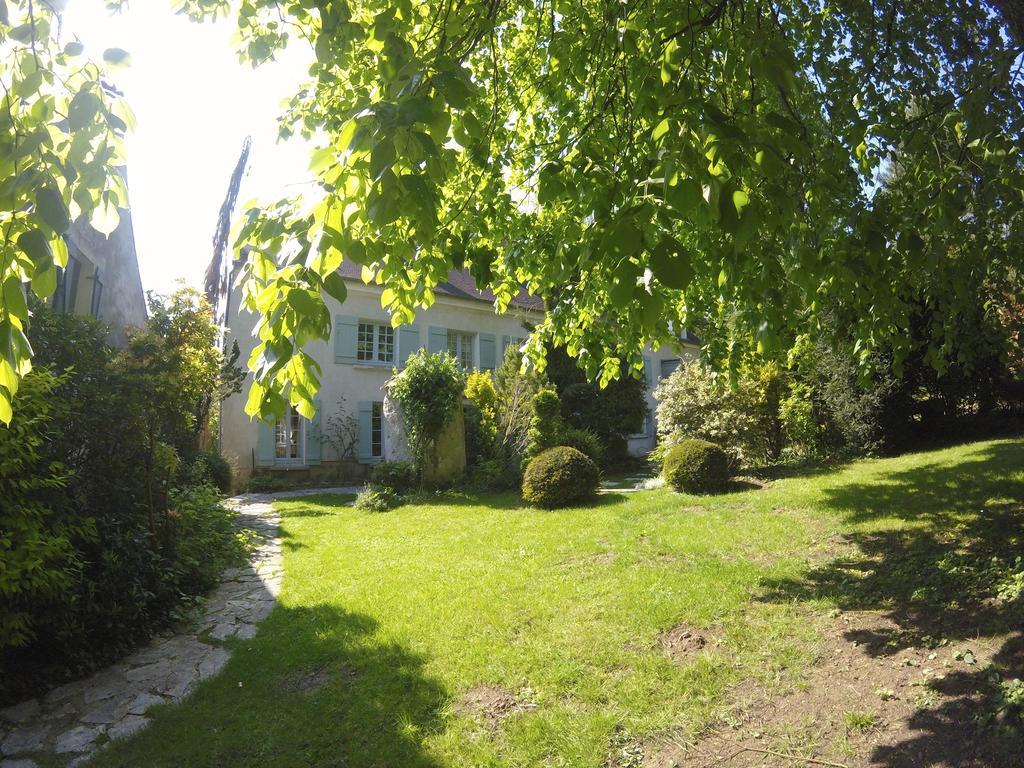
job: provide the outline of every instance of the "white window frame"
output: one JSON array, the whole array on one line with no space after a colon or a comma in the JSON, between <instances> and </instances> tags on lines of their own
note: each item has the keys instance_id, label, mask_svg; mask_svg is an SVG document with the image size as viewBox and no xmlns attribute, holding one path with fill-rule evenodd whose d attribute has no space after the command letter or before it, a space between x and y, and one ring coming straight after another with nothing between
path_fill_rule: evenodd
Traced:
<instances>
[{"instance_id":1,"label":"white window frame","mask_svg":"<svg viewBox=\"0 0 1024 768\"><path fill-rule=\"evenodd\" d=\"M287 404L285 416L276 422L274 432L274 464L286 466L304 465L306 460L305 441L306 420L301 417L291 404ZM280 456L278 451L281 446L286 448L291 445L293 436L296 450L296 456Z\"/></svg>"},{"instance_id":2,"label":"white window frame","mask_svg":"<svg viewBox=\"0 0 1024 768\"><path fill-rule=\"evenodd\" d=\"M447 351L454 356L463 370L472 371L476 366L476 342L477 334L454 329L447 329ZM466 357L468 347L468 366ZM455 342L453 350L453 341Z\"/></svg>"},{"instance_id":3,"label":"white window frame","mask_svg":"<svg viewBox=\"0 0 1024 768\"><path fill-rule=\"evenodd\" d=\"M357 323L356 364L361 365L378 365L383 366L394 365L397 355L398 335L393 327L388 324L366 319L359 319ZM364 328L368 325L372 333L370 341L371 346L368 359L361 356L366 353L363 348L363 343L365 339ZM390 340L390 355L386 360L384 357L388 336Z\"/></svg>"},{"instance_id":4,"label":"white window frame","mask_svg":"<svg viewBox=\"0 0 1024 768\"><path fill-rule=\"evenodd\" d=\"M371 406L370 429L370 457L376 459L383 459L384 451L384 432L383 401L373 401Z\"/></svg>"}]
</instances>

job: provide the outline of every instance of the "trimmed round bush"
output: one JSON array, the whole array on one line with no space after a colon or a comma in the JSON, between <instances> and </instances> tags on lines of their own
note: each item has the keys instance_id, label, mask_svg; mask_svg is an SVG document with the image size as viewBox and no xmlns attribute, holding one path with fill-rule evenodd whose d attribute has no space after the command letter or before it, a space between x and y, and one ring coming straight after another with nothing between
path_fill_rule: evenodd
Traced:
<instances>
[{"instance_id":1,"label":"trimmed round bush","mask_svg":"<svg viewBox=\"0 0 1024 768\"><path fill-rule=\"evenodd\" d=\"M523 478L522 493L524 500L535 506L549 509L563 507L592 495L597 489L600 475L597 465L579 450L566 446L558 446L541 452L529 462Z\"/></svg>"},{"instance_id":2,"label":"trimmed round bush","mask_svg":"<svg viewBox=\"0 0 1024 768\"><path fill-rule=\"evenodd\" d=\"M730 462L727 453L721 448L713 443L698 439L687 439L669 448L664 458L663 473L666 482L676 491L697 494L715 493L724 490L730 478Z\"/></svg>"}]
</instances>

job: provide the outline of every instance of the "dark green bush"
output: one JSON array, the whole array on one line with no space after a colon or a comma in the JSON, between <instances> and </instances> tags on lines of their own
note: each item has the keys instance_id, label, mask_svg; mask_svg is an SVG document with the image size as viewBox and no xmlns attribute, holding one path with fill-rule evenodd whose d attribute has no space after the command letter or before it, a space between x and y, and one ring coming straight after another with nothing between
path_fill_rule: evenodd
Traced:
<instances>
[{"instance_id":1,"label":"dark green bush","mask_svg":"<svg viewBox=\"0 0 1024 768\"><path fill-rule=\"evenodd\" d=\"M668 450L664 461L663 472L666 482L676 491L688 493L715 493L725 489L730 478L729 457L723 449L713 443L698 439L689 439L679 443Z\"/></svg>"},{"instance_id":2,"label":"dark green bush","mask_svg":"<svg viewBox=\"0 0 1024 768\"><path fill-rule=\"evenodd\" d=\"M218 489L221 493L228 494L233 490L233 476L232 467L224 457L214 451L199 451L192 460L190 467L190 474L195 484L207 483Z\"/></svg>"},{"instance_id":3,"label":"dark green bush","mask_svg":"<svg viewBox=\"0 0 1024 768\"><path fill-rule=\"evenodd\" d=\"M418 484L418 477L415 466L411 462L399 461L383 461L374 468L371 477L371 485L380 489L388 489L398 494L406 493L416 488Z\"/></svg>"},{"instance_id":4,"label":"dark green bush","mask_svg":"<svg viewBox=\"0 0 1024 768\"><path fill-rule=\"evenodd\" d=\"M401 505L403 498L390 488L369 486L358 494L354 504L356 509L368 512L384 512Z\"/></svg>"},{"instance_id":5,"label":"dark green bush","mask_svg":"<svg viewBox=\"0 0 1024 768\"><path fill-rule=\"evenodd\" d=\"M586 498L596 492L600 478L600 473L595 463L577 449L566 446L559 446L542 451L530 461L524 474L522 486L522 497L529 503L542 508L558 508Z\"/></svg>"},{"instance_id":6,"label":"dark green bush","mask_svg":"<svg viewBox=\"0 0 1024 768\"><path fill-rule=\"evenodd\" d=\"M604 456L604 451L601 441L596 433L588 429L580 429L566 425L557 436L558 444L575 448L588 457L599 467Z\"/></svg>"},{"instance_id":7,"label":"dark green bush","mask_svg":"<svg viewBox=\"0 0 1024 768\"><path fill-rule=\"evenodd\" d=\"M511 490L519 487L522 479L521 463L513 457L501 459L490 459L478 462L475 466L470 468L466 484L467 490L479 492Z\"/></svg>"},{"instance_id":8,"label":"dark green bush","mask_svg":"<svg viewBox=\"0 0 1024 768\"><path fill-rule=\"evenodd\" d=\"M251 476L245 486L245 491L251 493L268 493L278 491L292 490L298 487L294 480L284 475L280 475L266 472L262 472Z\"/></svg>"},{"instance_id":9,"label":"dark green bush","mask_svg":"<svg viewBox=\"0 0 1024 768\"><path fill-rule=\"evenodd\" d=\"M208 333L182 335L177 309L164 313L166 321L134 333L127 349L115 350L106 343L107 329L94 320L35 306L28 335L35 351L33 372L23 380L12 428L0 429L0 706L113 661L171 622L186 603L213 584L225 563L239 558L244 548L230 530L230 513L219 507L212 489L191 479L193 463L178 461L197 454L199 416L182 417L183 411L196 412L199 404L182 398L215 397L213 378L198 375L192 350L207 343ZM211 317L190 311L186 325L193 330ZM202 370L208 373L210 358L203 358Z\"/></svg>"}]
</instances>

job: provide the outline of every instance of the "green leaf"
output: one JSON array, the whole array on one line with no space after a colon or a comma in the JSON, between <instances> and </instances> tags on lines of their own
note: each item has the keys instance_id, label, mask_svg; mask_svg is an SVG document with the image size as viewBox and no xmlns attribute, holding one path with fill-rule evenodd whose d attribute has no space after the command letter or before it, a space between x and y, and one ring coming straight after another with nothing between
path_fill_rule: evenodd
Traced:
<instances>
[{"instance_id":1,"label":"green leaf","mask_svg":"<svg viewBox=\"0 0 1024 768\"><path fill-rule=\"evenodd\" d=\"M126 51L119 48L108 48L103 53L103 58L106 63L112 67L116 68L125 67L130 64L130 54Z\"/></svg>"},{"instance_id":2,"label":"green leaf","mask_svg":"<svg viewBox=\"0 0 1024 768\"><path fill-rule=\"evenodd\" d=\"M57 277L56 270L52 264L48 268L41 270L37 270L31 281L32 288L38 298L44 300L53 294L57 286Z\"/></svg>"},{"instance_id":3,"label":"green leaf","mask_svg":"<svg viewBox=\"0 0 1024 768\"><path fill-rule=\"evenodd\" d=\"M70 101L68 116L68 125L72 132L80 130L93 122L96 116L102 107L102 103L96 95L88 90L81 90Z\"/></svg>"},{"instance_id":4,"label":"green leaf","mask_svg":"<svg viewBox=\"0 0 1024 768\"><path fill-rule=\"evenodd\" d=\"M71 41L64 46L64 53L69 56L76 57L81 55L85 51L85 47L80 41Z\"/></svg>"},{"instance_id":5,"label":"green leaf","mask_svg":"<svg viewBox=\"0 0 1024 768\"><path fill-rule=\"evenodd\" d=\"M71 224L68 211L60 194L51 187L41 187L36 195L37 209L44 222L59 234L63 234L69 229Z\"/></svg>"},{"instance_id":6,"label":"green leaf","mask_svg":"<svg viewBox=\"0 0 1024 768\"><path fill-rule=\"evenodd\" d=\"M53 255L47 237L38 228L22 233L17 240L19 248L30 258L34 265L47 264L52 264L53 260Z\"/></svg>"},{"instance_id":7,"label":"green leaf","mask_svg":"<svg viewBox=\"0 0 1024 768\"><path fill-rule=\"evenodd\" d=\"M347 297L347 285L345 281L339 273L335 271L323 278L323 287L326 292L340 303L344 303Z\"/></svg>"},{"instance_id":8,"label":"green leaf","mask_svg":"<svg viewBox=\"0 0 1024 768\"><path fill-rule=\"evenodd\" d=\"M657 279L667 287L675 289L685 289L693 279L694 273L693 267L679 242L670 236L665 236L651 254L651 269Z\"/></svg>"},{"instance_id":9,"label":"green leaf","mask_svg":"<svg viewBox=\"0 0 1024 768\"><path fill-rule=\"evenodd\" d=\"M377 141L374 145L371 153L370 168L370 173L371 177L374 182L378 181L384 173L386 171L391 168L396 158L396 150L394 142L388 137Z\"/></svg>"}]
</instances>

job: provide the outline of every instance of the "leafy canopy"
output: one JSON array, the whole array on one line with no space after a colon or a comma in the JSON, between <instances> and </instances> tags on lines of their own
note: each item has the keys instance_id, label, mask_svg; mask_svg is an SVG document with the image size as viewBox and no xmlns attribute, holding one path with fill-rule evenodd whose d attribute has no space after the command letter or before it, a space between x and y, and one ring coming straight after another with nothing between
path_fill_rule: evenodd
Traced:
<instances>
[{"instance_id":1,"label":"leafy canopy","mask_svg":"<svg viewBox=\"0 0 1024 768\"><path fill-rule=\"evenodd\" d=\"M285 394L301 405L316 386L316 367L302 349L330 330L323 294L346 295L335 270L343 258L363 265L364 279L384 285L382 302L399 325L433 302L434 288L451 267L468 267L504 311L522 283L547 300L549 311L532 336L527 353L539 363L543 346L562 346L592 376L606 382L620 375L622 357L638 372L643 343L672 343L682 327L702 333L710 360L735 371L745 353L780 354L797 331L814 328L821 311L841 309L862 356L882 346L907 355L905 286L938 271L966 287L1005 273L1020 252L1022 91L1012 45L994 8L978 2L915 4L811 0L621 3L602 0L490 0L486 2L372 0L279 2L244 0L238 13L242 57L259 64L296 37L311 43L315 56L308 81L289 103L280 133L323 137L311 161L325 196L311 207L285 200L247 212L238 243L252 246L246 271L246 303L263 316L251 365L257 374L249 411L278 412ZM223 0L187 0L184 8L198 18L228 12ZM879 177L899 160L899 193L878 196ZM951 317L967 308L967 291L954 291L940 310Z\"/></svg>"},{"instance_id":2,"label":"leafy canopy","mask_svg":"<svg viewBox=\"0 0 1024 768\"><path fill-rule=\"evenodd\" d=\"M10 423L12 402L21 378L30 370L32 350L25 333L29 318L27 290L44 300L56 290L58 269L66 265L69 253L62 237L80 217L107 235L119 225L118 208L128 207L127 192L118 168L126 163L122 134L134 126L134 117L122 98L107 85L116 69L127 63L127 53L119 49L106 50L100 63L86 59L81 42L61 39L59 18L53 8L64 4L21 0L0 0L0 423Z\"/></svg>"},{"instance_id":3,"label":"leafy canopy","mask_svg":"<svg viewBox=\"0 0 1024 768\"><path fill-rule=\"evenodd\" d=\"M971 0L915 4L846 0L695 0L625 3L608 0L240 0L176 0L175 6L198 20L235 14L242 58L258 66L294 40L311 47L310 79L295 92L280 123L281 135L315 137L320 145L310 160L323 194L314 203L285 199L248 210L236 244L250 248L244 275L246 306L262 315L250 367L255 374L247 411L264 416L283 413L287 399L310 416L321 372L305 347L331 333L325 294L344 300L346 287L336 270L343 258L362 265L364 279L384 286L382 301L397 326L434 301L434 289L452 267L468 267L503 312L524 282L550 309L532 335L526 353L540 365L544 346L562 346L594 378L607 382L621 375L623 358L638 373L642 345L673 343L680 328L696 330L712 363L735 371L748 351L779 355L797 332L815 328L822 312L840 313L865 361L876 348L892 349L897 362L908 354L906 288L925 275L954 280L938 311L953 319L968 306L966 286L998 281L1020 256L1022 183L1020 152L1022 88L1015 65L1019 48L995 6ZM879 180L899 163L899 187L893 194L877 195ZM941 368L948 351L936 348L931 363Z\"/></svg>"}]
</instances>

